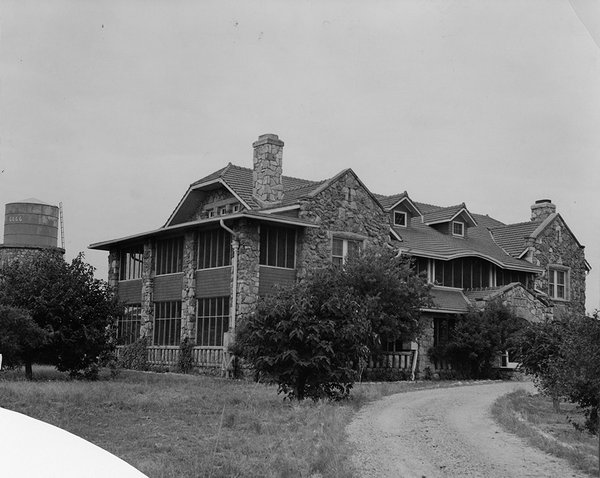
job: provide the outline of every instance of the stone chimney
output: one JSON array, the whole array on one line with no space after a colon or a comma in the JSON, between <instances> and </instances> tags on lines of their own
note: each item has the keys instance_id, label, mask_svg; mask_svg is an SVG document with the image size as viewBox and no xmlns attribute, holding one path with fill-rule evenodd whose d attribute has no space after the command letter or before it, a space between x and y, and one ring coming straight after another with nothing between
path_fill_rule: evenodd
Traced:
<instances>
[{"instance_id":1,"label":"stone chimney","mask_svg":"<svg viewBox=\"0 0 600 478\"><path fill-rule=\"evenodd\" d=\"M262 134L253 145L254 150L253 159L253 197L263 206L273 205L282 201L283 197L282 170L282 157L284 142L279 139L277 135L273 134Z\"/></svg>"},{"instance_id":2,"label":"stone chimney","mask_svg":"<svg viewBox=\"0 0 600 478\"><path fill-rule=\"evenodd\" d=\"M531 207L531 221L536 222L541 222L545 220L549 215L556 213L556 206L552 203L550 199L540 199L535 202Z\"/></svg>"}]
</instances>

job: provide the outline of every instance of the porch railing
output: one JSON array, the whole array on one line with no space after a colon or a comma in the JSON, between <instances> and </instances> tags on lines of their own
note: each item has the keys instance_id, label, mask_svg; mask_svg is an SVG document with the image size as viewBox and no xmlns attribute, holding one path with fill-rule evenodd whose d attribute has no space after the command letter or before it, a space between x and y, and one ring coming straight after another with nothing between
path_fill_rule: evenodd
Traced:
<instances>
[{"instance_id":1,"label":"porch railing","mask_svg":"<svg viewBox=\"0 0 600 478\"><path fill-rule=\"evenodd\" d=\"M415 351L401 351L399 352L384 352L382 356L375 359L371 358L368 364L368 369L379 369L384 368L411 371L414 357L415 355Z\"/></svg>"}]
</instances>

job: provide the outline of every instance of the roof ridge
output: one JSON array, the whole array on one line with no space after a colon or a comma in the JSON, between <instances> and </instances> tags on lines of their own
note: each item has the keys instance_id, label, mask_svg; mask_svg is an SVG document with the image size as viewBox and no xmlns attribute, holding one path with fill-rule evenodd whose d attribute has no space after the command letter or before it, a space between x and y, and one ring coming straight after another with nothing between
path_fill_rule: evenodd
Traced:
<instances>
[{"instance_id":1,"label":"roof ridge","mask_svg":"<svg viewBox=\"0 0 600 478\"><path fill-rule=\"evenodd\" d=\"M490 230L497 229L507 228L507 227L524 225L526 224L539 225L540 223L536 221L524 221L522 222L506 224L499 226L489 228Z\"/></svg>"}]
</instances>

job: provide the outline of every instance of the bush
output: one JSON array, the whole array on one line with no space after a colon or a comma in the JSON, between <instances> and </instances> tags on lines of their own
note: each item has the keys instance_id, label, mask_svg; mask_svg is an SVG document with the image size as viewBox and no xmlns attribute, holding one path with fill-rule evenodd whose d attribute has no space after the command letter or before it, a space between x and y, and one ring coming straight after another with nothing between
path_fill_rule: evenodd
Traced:
<instances>
[{"instance_id":1,"label":"bush","mask_svg":"<svg viewBox=\"0 0 600 478\"><path fill-rule=\"evenodd\" d=\"M375 369L366 369L363 373L362 377L362 381L369 382L386 382L403 381L407 381L411 380L411 371L388 368L379 368Z\"/></svg>"},{"instance_id":2,"label":"bush","mask_svg":"<svg viewBox=\"0 0 600 478\"><path fill-rule=\"evenodd\" d=\"M149 370L148 353L147 348L150 344L150 339L145 336L140 338L131 344L122 347L119 354L119 365L124 368L128 369L144 371Z\"/></svg>"},{"instance_id":3,"label":"bush","mask_svg":"<svg viewBox=\"0 0 600 478\"><path fill-rule=\"evenodd\" d=\"M192 372L194 364L193 359L193 354L194 342L188 337L186 337L181 341L179 349L178 366L178 371L186 374Z\"/></svg>"}]
</instances>

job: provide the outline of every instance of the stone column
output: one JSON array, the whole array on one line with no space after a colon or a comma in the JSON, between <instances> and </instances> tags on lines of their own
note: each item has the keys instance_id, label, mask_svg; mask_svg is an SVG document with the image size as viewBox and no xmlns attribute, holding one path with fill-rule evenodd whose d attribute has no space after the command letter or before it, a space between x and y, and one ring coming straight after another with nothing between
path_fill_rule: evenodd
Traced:
<instances>
[{"instance_id":1,"label":"stone column","mask_svg":"<svg viewBox=\"0 0 600 478\"><path fill-rule=\"evenodd\" d=\"M195 342L196 308L196 299L195 295L196 287L196 260L195 256L196 244L196 232L186 232L184 236L183 257L183 275L182 298L181 340L188 338Z\"/></svg>"},{"instance_id":2,"label":"stone column","mask_svg":"<svg viewBox=\"0 0 600 478\"><path fill-rule=\"evenodd\" d=\"M152 338L153 323L154 315L153 302L154 280L154 254L152 240L148 240L144 243L143 254L142 279L142 292L141 315L141 321L140 336Z\"/></svg>"},{"instance_id":3,"label":"stone column","mask_svg":"<svg viewBox=\"0 0 600 478\"><path fill-rule=\"evenodd\" d=\"M235 319L237 324L255 310L258 295L259 281L259 247L260 241L258 225L252 223L247 220L242 220L239 225L238 234L239 245L238 260L238 275L236 312L237 316Z\"/></svg>"}]
</instances>

